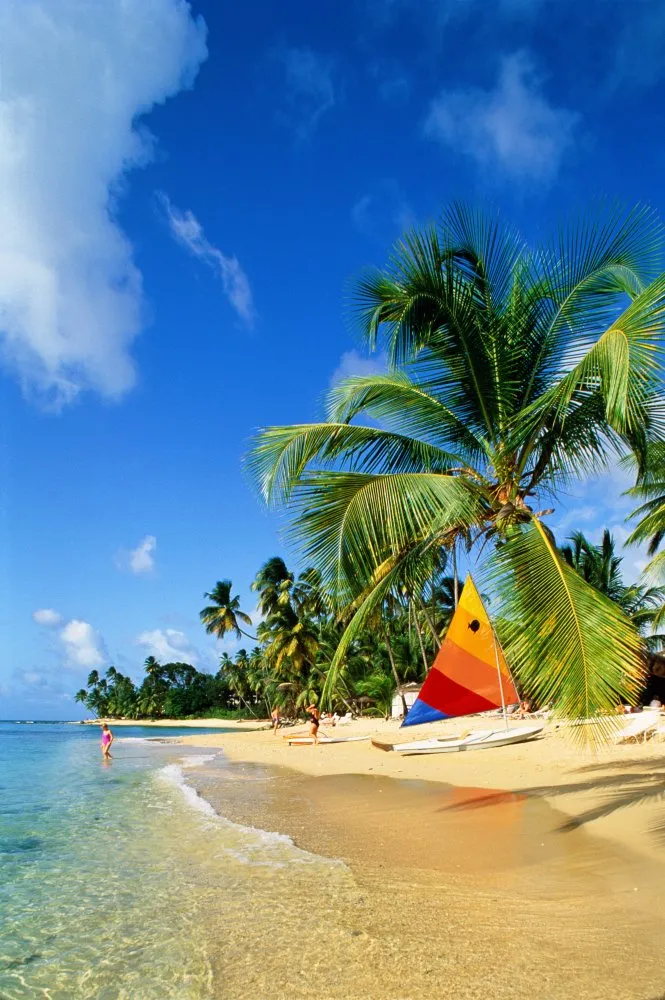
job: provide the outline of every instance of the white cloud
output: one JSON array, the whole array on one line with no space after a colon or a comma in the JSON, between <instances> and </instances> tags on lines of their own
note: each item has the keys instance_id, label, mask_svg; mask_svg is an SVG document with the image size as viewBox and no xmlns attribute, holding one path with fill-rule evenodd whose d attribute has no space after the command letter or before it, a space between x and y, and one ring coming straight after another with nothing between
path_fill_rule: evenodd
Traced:
<instances>
[{"instance_id":1,"label":"white cloud","mask_svg":"<svg viewBox=\"0 0 665 1000\"><path fill-rule=\"evenodd\" d=\"M143 631L135 640L136 644L143 647L149 655L153 655L161 662L188 662L194 665L201 659L199 651L193 646L184 632L170 628Z\"/></svg>"},{"instance_id":2,"label":"white cloud","mask_svg":"<svg viewBox=\"0 0 665 1000\"><path fill-rule=\"evenodd\" d=\"M255 315L250 284L246 274L235 256L227 256L208 240L200 223L193 213L188 210L183 211L174 206L165 193L159 192L158 197L165 212L170 230L175 240L190 253L211 268L221 279L224 293L238 315L248 327L252 325Z\"/></svg>"},{"instance_id":3,"label":"white cloud","mask_svg":"<svg viewBox=\"0 0 665 1000\"><path fill-rule=\"evenodd\" d=\"M472 158L480 168L498 168L505 174L515 178L549 181L556 175L563 157L572 143L579 116L568 110L550 105L541 90L541 82L529 57L521 51L502 59L496 86L487 92L476 88L445 91L431 104L425 126L425 135Z\"/></svg>"},{"instance_id":4,"label":"white cloud","mask_svg":"<svg viewBox=\"0 0 665 1000\"><path fill-rule=\"evenodd\" d=\"M51 628L56 627L62 623L62 616L53 609L47 608L35 610L32 615L33 621L40 626Z\"/></svg>"},{"instance_id":5,"label":"white cloud","mask_svg":"<svg viewBox=\"0 0 665 1000\"><path fill-rule=\"evenodd\" d=\"M128 170L148 163L155 143L140 118L190 83L206 54L204 21L194 18L186 0L4 0L0 10L0 55L2 70L0 105L0 339L3 362L18 374L25 391L35 392L54 405L62 405L87 388L115 399L134 385L135 371L129 348L145 323L141 276L132 259L132 247L117 222L117 201Z\"/></svg>"},{"instance_id":6,"label":"white cloud","mask_svg":"<svg viewBox=\"0 0 665 1000\"><path fill-rule=\"evenodd\" d=\"M81 668L91 669L100 667L107 661L103 641L100 635L89 623L82 620L74 619L66 624L60 632L59 637L65 652L66 664L70 669Z\"/></svg>"},{"instance_id":7,"label":"white cloud","mask_svg":"<svg viewBox=\"0 0 665 1000\"><path fill-rule=\"evenodd\" d=\"M324 114L335 106L336 100L333 60L307 47L291 47L280 50L277 55L285 76L286 89L283 116L294 129L300 139L306 139L314 132Z\"/></svg>"},{"instance_id":8,"label":"white cloud","mask_svg":"<svg viewBox=\"0 0 665 1000\"><path fill-rule=\"evenodd\" d=\"M154 554L157 544L155 535L146 535L134 550L131 550L128 555L128 562L129 568L135 575L152 572L154 568Z\"/></svg>"},{"instance_id":9,"label":"white cloud","mask_svg":"<svg viewBox=\"0 0 665 1000\"><path fill-rule=\"evenodd\" d=\"M355 349L342 353L338 366L331 376L331 385L335 385L342 379L355 376L364 376L378 374L385 374L387 369L387 357L381 353L372 357L365 356Z\"/></svg>"}]
</instances>

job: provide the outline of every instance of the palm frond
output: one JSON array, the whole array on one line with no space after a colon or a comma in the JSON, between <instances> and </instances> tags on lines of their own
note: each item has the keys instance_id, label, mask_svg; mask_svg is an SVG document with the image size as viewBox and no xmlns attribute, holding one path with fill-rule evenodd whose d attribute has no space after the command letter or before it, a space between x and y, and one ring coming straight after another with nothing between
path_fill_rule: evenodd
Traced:
<instances>
[{"instance_id":1,"label":"palm frond","mask_svg":"<svg viewBox=\"0 0 665 1000\"><path fill-rule=\"evenodd\" d=\"M643 679L644 670L639 636L621 609L591 586L561 558L543 525L536 520L517 531L497 550L490 563L487 580L499 593L500 605L496 620L508 660L523 688L541 704L551 704L558 715L573 720L606 717L608 727L620 701L634 702ZM579 726L574 731L580 738L589 737L590 727Z\"/></svg>"},{"instance_id":2,"label":"palm frond","mask_svg":"<svg viewBox=\"0 0 665 1000\"><path fill-rule=\"evenodd\" d=\"M328 396L328 418L331 422L348 423L362 412L379 421L387 421L393 430L458 452L464 461L477 459L484 454L485 444L452 409L423 385L413 380L404 372L395 371L389 374L347 378L333 387Z\"/></svg>"},{"instance_id":3,"label":"palm frond","mask_svg":"<svg viewBox=\"0 0 665 1000\"><path fill-rule=\"evenodd\" d=\"M324 584L344 602L353 598L364 586L383 562L425 539L440 538L453 529L467 530L478 518L482 509L482 502L476 485L461 477L430 473L382 475L334 472L314 472L302 476L292 495L292 524L290 534L307 559L321 574Z\"/></svg>"},{"instance_id":4,"label":"palm frond","mask_svg":"<svg viewBox=\"0 0 665 1000\"><path fill-rule=\"evenodd\" d=\"M351 470L368 473L435 471L441 472L465 463L461 456L418 439L379 428L339 423L321 423L268 428L260 432L246 461L249 472L266 500L271 503L283 502L289 499L294 485L312 462L317 461L321 467L335 468L341 463Z\"/></svg>"}]
</instances>

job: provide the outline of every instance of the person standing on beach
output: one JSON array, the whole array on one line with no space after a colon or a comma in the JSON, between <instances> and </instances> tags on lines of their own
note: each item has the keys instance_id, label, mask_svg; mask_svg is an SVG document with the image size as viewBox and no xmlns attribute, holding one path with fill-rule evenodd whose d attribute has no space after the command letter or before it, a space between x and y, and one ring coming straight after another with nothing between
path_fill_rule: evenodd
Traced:
<instances>
[{"instance_id":1,"label":"person standing on beach","mask_svg":"<svg viewBox=\"0 0 665 1000\"><path fill-rule=\"evenodd\" d=\"M271 714L271 718L273 727L273 734L276 735L280 720L280 710L278 706L275 706L272 710Z\"/></svg>"},{"instance_id":2,"label":"person standing on beach","mask_svg":"<svg viewBox=\"0 0 665 1000\"><path fill-rule=\"evenodd\" d=\"M314 705L309 705L306 710L309 714L310 718L310 735L312 736L314 745L318 745L318 731L320 723L320 713L318 708Z\"/></svg>"},{"instance_id":3,"label":"person standing on beach","mask_svg":"<svg viewBox=\"0 0 665 1000\"><path fill-rule=\"evenodd\" d=\"M101 745L103 757L107 759L111 757L110 751L114 738L113 734L106 723L102 723L102 728Z\"/></svg>"}]
</instances>

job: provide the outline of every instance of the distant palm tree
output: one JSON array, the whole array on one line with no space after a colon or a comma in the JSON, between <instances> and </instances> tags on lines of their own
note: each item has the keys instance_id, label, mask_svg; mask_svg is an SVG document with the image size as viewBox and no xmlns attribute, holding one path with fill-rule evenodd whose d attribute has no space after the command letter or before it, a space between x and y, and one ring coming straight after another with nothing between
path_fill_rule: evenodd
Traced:
<instances>
[{"instance_id":1,"label":"distant palm tree","mask_svg":"<svg viewBox=\"0 0 665 1000\"><path fill-rule=\"evenodd\" d=\"M645 571L654 575L658 572L662 575L665 568L665 551L658 552L665 537L665 442L651 443L647 452L647 460L635 486L627 493L644 501L631 515L632 519L639 518L638 523L628 540L629 544L648 542L648 552L653 558Z\"/></svg>"},{"instance_id":2,"label":"distant palm tree","mask_svg":"<svg viewBox=\"0 0 665 1000\"><path fill-rule=\"evenodd\" d=\"M600 545L595 545L586 538L582 532L575 532L570 539L572 544L561 547L561 553L568 564L574 568L585 580L620 606L643 638L646 646L653 651L660 649L665 639L663 635L654 632L655 628L661 627L665 622L665 588L652 587L641 584L625 585L620 569L623 559L615 554L615 541L610 531L605 528Z\"/></svg>"},{"instance_id":3,"label":"distant palm tree","mask_svg":"<svg viewBox=\"0 0 665 1000\"><path fill-rule=\"evenodd\" d=\"M580 574L591 585L619 604L625 589L620 569L622 558L616 555L614 538L609 530L604 529L600 545L596 546L587 539L582 532L576 530L570 538L571 544L560 547L560 551L566 562Z\"/></svg>"},{"instance_id":4,"label":"distant palm tree","mask_svg":"<svg viewBox=\"0 0 665 1000\"><path fill-rule=\"evenodd\" d=\"M272 557L262 566L252 584L252 590L259 593L259 611L265 617L276 612L279 607L283 607L290 600L290 591L294 581L294 575L288 570L284 561L281 557Z\"/></svg>"},{"instance_id":5,"label":"distant palm tree","mask_svg":"<svg viewBox=\"0 0 665 1000\"><path fill-rule=\"evenodd\" d=\"M232 582L228 579L217 582L213 590L203 595L214 603L205 607L200 613L200 618L205 627L207 633L216 635L219 639L230 633L234 635L239 639L242 634L256 642L256 637L244 631L239 625L239 621L247 625L252 625L252 618L240 609L240 597L231 595Z\"/></svg>"},{"instance_id":6,"label":"distant palm tree","mask_svg":"<svg viewBox=\"0 0 665 1000\"><path fill-rule=\"evenodd\" d=\"M87 707L86 703L88 696L88 692L85 688L81 688L74 696L74 701L82 704Z\"/></svg>"},{"instance_id":7,"label":"distant palm tree","mask_svg":"<svg viewBox=\"0 0 665 1000\"><path fill-rule=\"evenodd\" d=\"M619 607L585 581L561 557L543 518L564 484L604 468L618 456L634 453L642 464L649 442L661 439L664 429L661 374L665 321L665 274L660 272L664 230L648 209L599 214L559 233L550 243L532 249L498 218L459 204L444 212L440 224L409 233L395 245L388 267L367 273L357 284L358 319L370 350L382 347L388 359L388 373L346 378L330 391L327 422L264 429L248 461L266 500L288 507L293 536L340 606L355 609L330 665L324 697L329 701L350 645L391 588L406 581L412 594L427 583L434 551L470 537L475 558L489 554L486 583L511 665L525 689L571 719L612 711L619 696L633 700L642 680L641 641Z\"/></svg>"}]
</instances>

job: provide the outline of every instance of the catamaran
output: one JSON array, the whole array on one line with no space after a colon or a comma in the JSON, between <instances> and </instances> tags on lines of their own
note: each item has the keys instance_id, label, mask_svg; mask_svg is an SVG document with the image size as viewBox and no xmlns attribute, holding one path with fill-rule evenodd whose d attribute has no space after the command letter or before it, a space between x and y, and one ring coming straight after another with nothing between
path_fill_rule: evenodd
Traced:
<instances>
[{"instance_id":1,"label":"catamaran","mask_svg":"<svg viewBox=\"0 0 665 1000\"><path fill-rule=\"evenodd\" d=\"M503 652L479 593L470 575L466 580L459 602L445 638L416 700L402 723L402 727L431 723L449 718L467 716L494 710L502 710L504 725L499 729L486 729L458 736L442 737L392 744L372 740L372 744L379 749L411 754L455 752L520 743L535 738L545 727L541 724L511 728L508 723L507 704L517 703L519 699Z\"/></svg>"}]
</instances>

